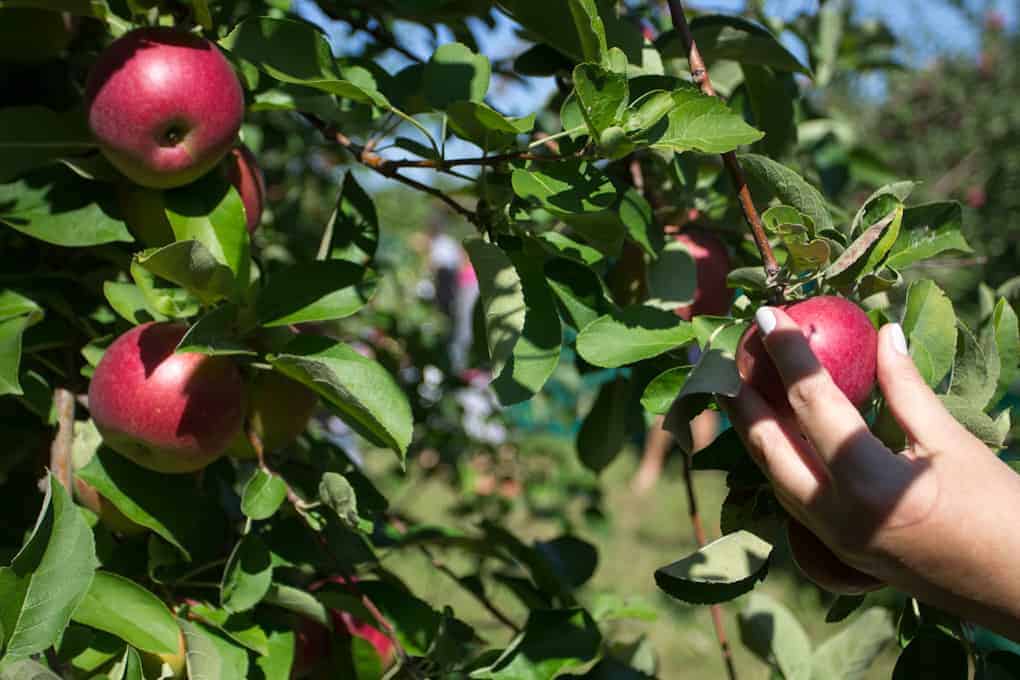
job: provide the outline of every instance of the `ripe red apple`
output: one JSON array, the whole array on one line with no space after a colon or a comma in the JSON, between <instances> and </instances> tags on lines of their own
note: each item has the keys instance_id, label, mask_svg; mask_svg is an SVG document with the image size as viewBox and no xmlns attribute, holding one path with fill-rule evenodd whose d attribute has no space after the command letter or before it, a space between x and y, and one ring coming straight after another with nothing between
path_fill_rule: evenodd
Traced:
<instances>
[{"instance_id":1,"label":"ripe red apple","mask_svg":"<svg viewBox=\"0 0 1020 680\"><path fill-rule=\"evenodd\" d=\"M787 524L787 534L794 562L806 577L820 587L832 593L846 595L856 595L874 591L884 586L883 582L844 563L816 536L802 524L791 518Z\"/></svg>"},{"instance_id":2,"label":"ripe red apple","mask_svg":"<svg viewBox=\"0 0 1020 680\"><path fill-rule=\"evenodd\" d=\"M675 240L683 244L695 262L697 286L691 303L676 308L676 314L686 320L702 315L725 315L729 310L734 293L725 285L731 268L729 256L725 246L714 234L693 228L676 235Z\"/></svg>"},{"instance_id":3,"label":"ripe red apple","mask_svg":"<svg viewBox=\"0 0 1020 680\"><path fill-rule=\"evenodd\" d=\"M89 73L86 89L88 123L103 153L109 161L134 182L151 188L170 188L190 183L213 168L234 145L244 114L244 99L241 86L229 63L213 44L198 36L174 28L150 27L130 31L103 51Z\"/></svg>"},{"instance_id":4,"label":"ripe red apple","mask_svg":"<svg viewBox=\"0 0 1020 680\"><path fill-rule=\"evenodd\" d=\"M241 428L244 414L244 385L239 371L231 359L194 353L175 353L175 348L187 330L186 325L177 323L148 323L130 330L112 343L96 368L89 389L89 408L96 425L109 446L142 467L165 473L185 473L203 468L222 454Z\"/></svg>"},{"instance_id":5,"label":"ripe red apple","mask_svg":"<svg viewBox=\"0 0 1020 680\"><path fill-rule=\"evenodd\" d=\"M248 427L252 428L262 441L264 451L268 453L289 445L304 431L318 403L317 393L302 384L275 371L257 371L248 384ZM257 455L249 442L246 432L241 431L231 444L228 453L237 458L253 458Z\"/></svg>"},{"instance_id":6,"label":"ripe red apple","mask_svg":"<svg viewBox=\"0 0 1020 680\"><path fill-rule=\"evenodd\" d=\"M241 144L230 151L224 160L222 167L225 176L239 193L244 206L247 229L250 234L254 232L261 222L266 192L265 179L254 155L247 146Z\"/></svg>"},{"instance_id":7,"label":"ripe red apple","mask_svg":"<svg viewBox=\"0 0 1020 680\"><path fill-rule=\"evenodd\" d=\"M39 8L0 8L0 62L7 62L23 64L37 63L56 58L67 48L74 36L75 23L71 15Z\"/></svg>"},{"instance_id":8,"label":"ripe red apple","mask_svg":"<svg viewBox=\"0 0 1020 680\"><path fill-rule=\"evenodd\" d=\"M868 316L855 304L845 299L833 296L821 296L787 306L783 309L799 326L820 363L851 402L859 408L868 398L876 380L877 352L877 333ZM765 348L756 324L752 324L740 340L736 354L736 362L740 377L776 409L789 411L785 386Z\"/></svg>"},{"instance_id":9,"label":"ripe red apple","mask_svg":"<svg viewBox=\"0 0 1020 680\"><path fill-rule=\"evenodd\" d=\"M292 673L293 678L306 678L319 670L325 660L329 657L332 641L328 630L317 622L303 618L297 629L297 645ZM333 636L340 638L344 636L358 637L370 643L378 655L384 668L390 666L396 657L392 641L374 625L360 620L349 613L332 609L330 612L333 625ZM308 590L314 592L331 583L346 586L348 582L343 576L335 576L313 583Z\"/></svg>"}]
</instances>

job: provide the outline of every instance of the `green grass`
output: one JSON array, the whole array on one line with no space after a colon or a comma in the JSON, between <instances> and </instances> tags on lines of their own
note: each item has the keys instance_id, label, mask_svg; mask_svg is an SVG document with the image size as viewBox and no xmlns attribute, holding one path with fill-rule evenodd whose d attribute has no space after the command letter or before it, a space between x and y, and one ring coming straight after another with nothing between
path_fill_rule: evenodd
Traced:
<instances>
[{"instance_id":1,"label":"green grass","mask_svg":"<svg viewBox=\"0 0 1020 680\"><path fill-rule=\"evenodd\" d=\"M612 624L611 633L613 640L633 640L646 635L658 655L658 677L667 680L726 678L708 607L687 605L668 598L657 589L652 576L655 569L696 549L681 477L675 462L653 492L641 498L630 491L628 483L636 467L636 457L630 453L623 455L603 474L604 503L609 521L595 526L581 519L581 508L570 506L567 514L576 534L599 547L599 562L595 575L578 594L581 601L588 604L602 591L645 600L657 613L656 621L625 621ZM512 637L509 629L498 622L448 576L440 572L419 552L406 550L385 557L383 565L402 576L416 593L434 603L449 603L460 617L471 623L492 646L502 646ZM390 478L386 493L401 510L423 521L441 523L470 531L472 522L450 512L458 499L453 485L439 477L425 477L413 464L406 478ZM780 554L766 582L758 587L787 605L796 615L816 645L839 631L842 626L824 623L829 598L799 577L786 554ZM770 679L770 669L741 644L736 620L744 599L725 605L725 624L741 680ZM704 524L710 540L719 535L719 509L726 490L721 474L699 473L695 481ZM562 534L563 520L537 519L516 506L502 521L524 541L547 540ZM527 612L508 591L495 590L489 594L497 606L517 622L524 622ZM458 574L470 573L473 563L470 557L453 550L435 551L433 555ZM865 678L872 680L890 677L896 654L895 645L890 644Z\"/></svg>"}]
</instances>

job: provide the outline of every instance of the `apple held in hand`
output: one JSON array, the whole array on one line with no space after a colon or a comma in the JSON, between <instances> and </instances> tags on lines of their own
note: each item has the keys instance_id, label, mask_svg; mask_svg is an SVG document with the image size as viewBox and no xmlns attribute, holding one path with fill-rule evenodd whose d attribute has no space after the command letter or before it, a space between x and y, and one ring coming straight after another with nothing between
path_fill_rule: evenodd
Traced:
<instances>
[{"instance_id":1,"label":"apple held in hand","mask_svg":"<svg viewBox=\"0 0 1020 680\"><path fill-rule=\"evenodd\" d=\"M800 327L821 366L827 370L834 382L855 406L860 407L867 401L876 380L878 334L867 315L853 302L834 296L821 296L793 304L783 309ZM764 345L756 324L752 324L744 334L737 348L736 363L741 378L777 410L789 412L790 408L786 394L786 388Z\"/></svg>"},{"instance_id":2,"label":"apple held in hand","mask_svg":"<svg viewBox=\"0 0 1020 680\"><path fill-rule=\"evenodd\" d=\"M249 382L247 424L260 438L265 452L269 453L289 445L303 432L313 414L318 403L318 395L306 386L275 371L257 371ZM247 433L242 431L231 444L229 454L237 458L253 458L257 455L247 437Z\"/></svg>"},{"instance_id":3,"label":"apple held in hand","mask_svg":"<svg viewBox=\"0 0 1020 680\"><path fill-rule=\"evenodd\" d=\"M222 164L224 175L239 193L244 207L247 229L250 234L254 232L261 222L266 192L265 179L254 155L248 147L242 144L229 151Z\"/></svg>"},{"instance_id":4,"label":"apple held in hand","mask_svg":"<svg viewBox=\"0 0 1020 680\"><path fill-rule=\"evenodd\" d=\"M804 525L791 518L787 524L787 534L794 561L802 573L810 580L823 589L836 594L847 595L858 595L873 591L883 587L883 582L846 564Z\"/></svg>"},{"instance_id":5,"label":"apple held in hand","mask_svg":"<svg viewBox=\"0 0 1020 680\"><path fill-rule=\"evenodd\" d=\"M114 166L136 183L153 188L170 188L190 183L213 168L234 145L244 114L244 99L241 86L228 61L212 43L196 35L167 27L148 27L129 32L104 50L90 71L86 87L88 124L103 153Z\"/></svg>"},{"instance_id":6,"label":"apple held in hand","mask_svg":"<svg viewBox=\"0 0 1020 680\"><path fill-rule=\"evenodd\" d=\"M691 303L676 308L676 314L686 320L702 315L725 315L729 310L733 297L733 291L727 287L727 277L731 269L729 256L725 246L717 237L708 232L692 228L677 235L674 239L683 245L694 260L696 269L696 289Z\"/></svg>"},{"instance_id":7,"label":"apple held in hand","mask_svg":"<svg viewBox=\"0 0 1020 680\"><path fill-rule=\"evenodd\" d=\"M89 408L94 421L109 446L142 467L165 473L184 473L201 469L221 455L241 429L244 415L244 385L239 370L229 358L208 356L196 353L175 354L175 348L188 328L182 323L150 323L133 328L112 343L96 368L89 389Z\"/></svg>"}]
</instances>

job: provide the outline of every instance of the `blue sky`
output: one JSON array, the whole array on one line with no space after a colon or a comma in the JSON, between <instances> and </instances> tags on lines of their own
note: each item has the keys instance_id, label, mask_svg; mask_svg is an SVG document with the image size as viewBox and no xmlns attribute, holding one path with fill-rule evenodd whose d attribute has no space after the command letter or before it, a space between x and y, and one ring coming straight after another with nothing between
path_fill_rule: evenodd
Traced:
<instances>
[{"instance_id":1,"label":"blue sky","mask_svg":"<svg viewBox=\"0 0 1020 680\"><path fill-rule=\"evenodd\" d=\"M922 64L947 51L973 53L979 47L979 31L945 0L844 0L851 4L857 17L862 20L874 19L884 21L899 37L904 46L902 56L908 62ZM538 109L554 88L552 79L531 79L524 85L493 77L489 99L499 109L508 115L524 115ZM473 27L479 44L486 56L495 61L512 57L523 51L525 45L516 38L514 23L498 12L496 27L492 31L479 22ZM311 0L294 0L297 11L324 28L333 46L334 52L339 55L360 53L367 38L364 33L352 33L346 23L329 21ZM423 27L413 24L399 24L398 32L404 46L423 59L427 59L433 49L431 33ZM819 0L766 0L767 11L776 16L789 19L799 13L817 11ZM965 0L969 7L995 9L1003 14L1010 30L1016 30L1020 16L1020 3L1016 0ZM696 0L686 5L702 11L735 12L744 8L745 0ZM390 51L379 61L386 70L393 73L409 63L406 57ZM448 148L449 156L473 155L478 151L467 143L457 142ZM425 182L435 179L430 171L417 171L410 174ZM879 95L883 90L880 82L865 83L868 92ZM440 26L438 42L453 41L451 32ZM796 53L802 53L802 48L784 35L784 40Z\"/></svg>"}]
</instances>

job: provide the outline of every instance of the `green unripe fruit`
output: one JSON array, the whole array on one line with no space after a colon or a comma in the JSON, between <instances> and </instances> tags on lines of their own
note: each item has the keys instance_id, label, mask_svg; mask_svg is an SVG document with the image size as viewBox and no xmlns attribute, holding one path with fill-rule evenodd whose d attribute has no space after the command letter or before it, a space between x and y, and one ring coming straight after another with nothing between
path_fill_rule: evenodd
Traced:
<instances>
[{"instance_id":1,"label":"green unripe fruit","mask_svg":"<svg viewBox=\"0 0 1020 680\"><path fill-rule=\"evenodd\" d=\"M612 126L607 128L600 134L599 145L603 152L613 158L619 157L630 152L631 145L624 129L619 126Z\"/></svg>"}]
</instances>

